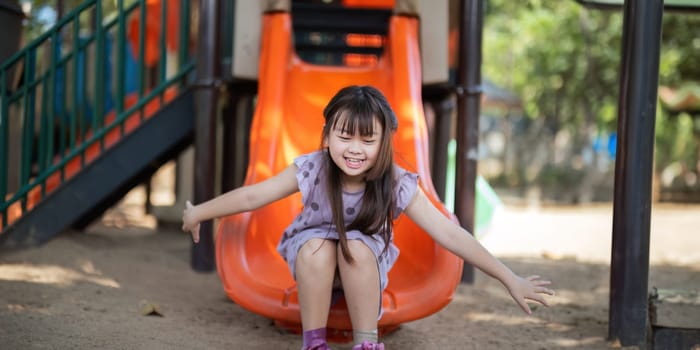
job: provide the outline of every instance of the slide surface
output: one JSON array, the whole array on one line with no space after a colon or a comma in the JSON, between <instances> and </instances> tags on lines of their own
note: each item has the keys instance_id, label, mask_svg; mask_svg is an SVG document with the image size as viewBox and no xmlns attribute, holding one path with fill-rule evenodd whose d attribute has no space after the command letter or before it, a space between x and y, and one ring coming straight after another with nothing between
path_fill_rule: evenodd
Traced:
<instances>
[{"instance_id":1,"label":"slide surface","mask_svg":"<svg viewBox=\"0 0 700 350\"><path fill-rule=\"evenodd\" d=\"M293 52L291 22L288 12L264 15L261 49L258 101L251 130L249 165L245 184L257 183L284 169L299 155L319 149L323 120L322 111L325 105L340 88L351 84L376 86L386 95L399 120L399 128L394 137L395 159L399 165L420 175L421 186L435 204L447 215L452 217L440 204L430 179L427 130L422 108L421 91L420 58L418 47L418 19L396 16L391 19L385 52L377 65L370 67L342 67L314 65L302 62ZM237 303L247 309L276 321L278 325L299 330L300 318L295 283L283 259L275 249L284 230L301 210L301 199L299 193L252 212L222 218L217 232L216 249L218 271L227 294ZM395 224L395 241L400 251L398 261L389 274L389 284L382 298L385 312L379 323L380 331L387 332L402 323L427 316L439 310L449 302L461 276L462 261L436 244L406 216L402 215ZM332 307L328 325L329 333L351 329L345 303L341 301Z\"/></svg>"}]
</instances>

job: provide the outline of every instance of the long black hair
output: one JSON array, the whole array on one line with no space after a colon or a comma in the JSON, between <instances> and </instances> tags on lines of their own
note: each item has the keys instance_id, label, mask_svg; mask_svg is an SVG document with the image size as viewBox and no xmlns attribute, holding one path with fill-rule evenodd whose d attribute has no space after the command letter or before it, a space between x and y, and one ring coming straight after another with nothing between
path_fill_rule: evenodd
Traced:
<instances>
[{"instance_id":1,"label":"long black hair","mask_svg":"<svg viewBox=\"0 0 700 350\"><path fill-rule=\"evenodd\" d=\"M352 135L359 132L361 136L373 135L376 119L382 127L379 151L375 164L365 174L365 189L361 208L356 219L345 228L344 221L341 175L342 171L332 160L329 152L326 160L328 172L327 190L332 213L332 219L338 231L341 250L344 257L349 263L354 261L348 249L346 231L357 230L367 235L380 234L385 243L384 253L388 249L393 223L395 201L393 190L395 186L392 137L398 126L398 121L385 96L377 89L371 86L349 86L340 90L330 101L323 111L325 122L322 139L327 141L332 131L337 128L346 131Z\"/></svg>"}]
</instances>

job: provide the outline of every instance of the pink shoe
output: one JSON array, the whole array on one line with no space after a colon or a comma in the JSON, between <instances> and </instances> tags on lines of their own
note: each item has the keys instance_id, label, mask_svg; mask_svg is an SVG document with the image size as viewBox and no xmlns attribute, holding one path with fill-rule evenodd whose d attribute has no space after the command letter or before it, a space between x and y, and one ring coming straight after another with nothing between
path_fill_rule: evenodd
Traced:
<instances>
[{"instance_id":1,"label":"pink shoe","mask_svg":"<svg viewBox=\"0 0 700 350\"><path fill-rule=\"evenodd\" d=\"M352 350L384 350L384 344L382 343L378 343L366 341L361 342L363 343L353 346Z\"/></svg>"},{"instance_id":2,"label":"pink shoe","mask_svg":"<svg viewBox=\"0 0 700 350\"><path fill-rule=\"evenodd\" d=\"M327 329L325 327L316 329L303 332L303 343L304 345L301 350L330 350L326 342L326 337Z\"/></svg>"},{"instance_id":3,"label":"pink shoe","mask_svg":"<svg viewBox=\"0 0 700 350\"><path fill-rule=\"evenodd\" d=\"M310 345L303 347L302 350L330 350L325 340L317 339L313 341L312 341Z\"/></svg>"}]
</instances>

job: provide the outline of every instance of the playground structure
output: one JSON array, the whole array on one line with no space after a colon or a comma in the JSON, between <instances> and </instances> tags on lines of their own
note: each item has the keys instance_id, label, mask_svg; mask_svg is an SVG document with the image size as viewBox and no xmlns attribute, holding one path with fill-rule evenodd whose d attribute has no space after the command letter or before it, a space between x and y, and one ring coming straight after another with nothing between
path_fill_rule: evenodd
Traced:
<instances>
[{"instance_id":1,"label":"playground structure","mask_svg":"<svg viewBox=\"0 0 700 350\"><path fill-rule=\"evenodd\" d=\"M196 147L195 202L214 196L215 140L216 107L221 86L225 84L234 95L243 91L258 95L258 108L281 114L279 107L298 107L285 99L285 92L355 82L347 80L314 86L307 83L277 89L261 84L267 73L294 84L308 78L293 79L294 70L275 63L291 53L287 46L268 62L260 60L260 88L242 79L223 80L219 58L219 15L222 5L216 0L200 0L198 43L197 70L193 77L194 63L189 54L189 1L138 1L128 6L119 0L117 18L103 19L101 1L88 1L58 22L56 29L38 38L4 63L0 71L0 96L2 100L0 135L5 141L14 121L6 122L15 112L22 115L20 131L23 135L18 188L10 188L3 172L0 184L0 194L5 200L0 210L3 231L0 241L7 246L41 243L71 225L83 226L122 196L127 190L147 178L164 161L172 158L193 141ZM610 337L626 345L643 345L646 341L651 155L654 107L659 48L657 41L641 37L641 33L660 33L660 21L663 11L663 1L627 1L625 5L625 35L620 104L620 137L616 181L613 258L611 281ZM480 94L480 33L484 1L460 1L459 64L455 80L420 86L418 64L407 64L398 75L373 75L370 80L391 91L388 95L393 105L407 103L409 109L420 110L423 95L428 103L456 93L458 100L457 216L466 229L473 229L475 159L468 156L475 146ZM94 44L93 75L82 79L94 82L91 108L94 118L87 125L78 109L72 110L66 123L53 126L56 71L72 67L72 81L77 84L80 50L86 50ZM434 304L424 295L416 301L419 312L408 313L382 325L385 332L402 322L433 313L448 302L462 268L436 248L428 267L451 275ZM294 293L289 277L273 280L284 292L267 290L265 285L248 295L232 297L237 301L250 297L248 308L253 309L262 296L263 303L280 302L275 311L253 310L277 320L280 325L291 328L299 327L293 306L282 316L282 302L293 305ZM401 124L414 124L414 135L405 140L415 154L407 156L407 167L421 173L424 185L429 191L431 176L427 174L424 123L413 110ZM103 99L109 87L104 84L105 69L102 47L109 31L116 32L115 91L114 118L108 118ZM227 233L252 216L223 219L216 255L219 262L230 261L221 250L228 243L244 252L271 251L275 238L263 237L264 248L250 248L253 236L242 242L227 243L227 239L243 235ZM127 22L139 33L131 43L136 49L138 91L127 97L125 89ZM203 242L193 248L193 267L204 270L213 268L214 244L212 226L203 225ZM145 14L153 7L168 18L176 7L182 15L179 30L173 30L168 19L152 26ZM83 43L78 35L80 14L89 10L96 12L92 35ZM70 52L62 53L56 50L62 30L73 32ZM294 155L267 155L274 161L255 169L267 173ZM342 340L347 324L343 315L333 314L330 323ZM17 90L4 79L21 64L23 84ZM0 152L0 168L8 169L8 155L18 151L2 142ZM48 65L37 64L42 45L51 46ZM229 294L237 287L227 284L231 271L218 265ZM37 146L29 141L35 129L48 138ZM422 283L406 279L400 287L420 288ZM260 266L265 261L258 257L239 267ZM162 59L168 50L175 51L176 63ZM398 301L411 299L395 298L397 312L411 309ZM399 93L395 79L405 78L405 91ZM176 45L166 44L172 32L178 31ZM280 40L285 40L285 33L263 32ZM284 15L274 14L266 22L283 21ZM416 46L416 33L398 39L411 41ZM152 61L148 52L160 52L160 60ZM415 52L402 58L421 62ZM411 273L421 268L404 260ZM59 130L59 146L49 137ZM256 271L238 271L237 279ZM77 93L67 97L77 107ZM157 28L157 33L149 39L148 28ZM264 129L255 119L252 131ZM326 95L318 93L315 109ZM294 154L307 151L308 144L295 150ZM392 273L404 276L406 270L398 268ZM282 124L297 132L299 125ZM147 26L133 25L134 17ZM38 153L38 162L32 163L33 153ZM251 152L250 163L256 162L255 154ZM249 177L259 173L249 169ZM402 29L412 34L416 29ZM174 73L166 74L175 65Z\"/></svg>"}]
</instances>

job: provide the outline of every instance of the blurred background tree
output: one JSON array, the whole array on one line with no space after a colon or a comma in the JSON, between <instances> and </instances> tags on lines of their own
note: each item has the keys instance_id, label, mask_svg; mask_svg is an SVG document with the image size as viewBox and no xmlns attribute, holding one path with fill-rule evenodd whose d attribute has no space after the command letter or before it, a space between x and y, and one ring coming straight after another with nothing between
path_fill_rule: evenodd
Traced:
<instances>
[{"instance_id":1,"label":"blurred background tree","mask_svg":"<svg viewBox=\"0 0 700 350\"><path fill-rule=\"evenodd\" d=\"M517 154L512 160L518 163L511 174L503 174L495 180L495 184L523 190L535 186L554 197L562 195L561 190L576 189L566 198L552 198L576 201L583 200L609 199L612 192L615 135L616 129L622 30L622 11L604 11L585 8L574 1L552 1L532 0L524 1L488 0L483 42L483 74L499 85L511 90L522 99L522 115L517 122L524 125L520 135L513 136L521 140L512 146ZM700 17L692 14L666 12L664 16L660 84L676 87L690 81L700 81ZM697 177L698 141L692 125L697 129L697 118L694 123L688 112L674 114L660 107L657 116L656 165L658 174L677 162ZM697 181L687 184L697 187Z\"/></svg>"}]
</instances>

